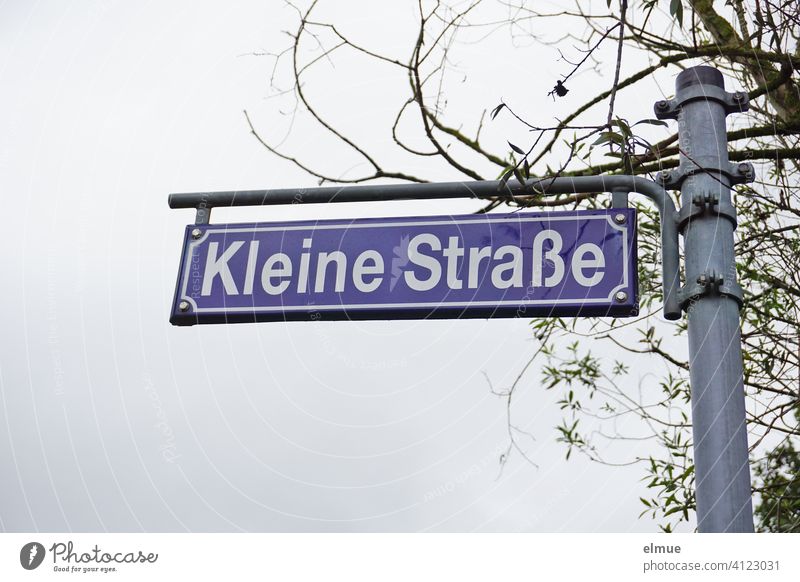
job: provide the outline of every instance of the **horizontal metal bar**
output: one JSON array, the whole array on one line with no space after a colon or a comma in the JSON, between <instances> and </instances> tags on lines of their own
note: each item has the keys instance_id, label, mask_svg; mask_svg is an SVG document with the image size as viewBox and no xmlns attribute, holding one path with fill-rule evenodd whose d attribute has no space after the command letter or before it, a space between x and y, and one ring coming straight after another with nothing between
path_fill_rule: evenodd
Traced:
<instances>
[{"instance_id":1,"label":"horizontal metal bar","mask_svg":"<svg viewBox=\"0 0 800 582\"><path fill-rule=\"evenodd\" d=\"M678 232L676 222L675 205L664 189L656 183L641 177L625 175L560 177L531 179L523 183L510 181L503 184L499 181L485 181L344 186L213 192L170 194L168 201L171 208L209 209L215 207L229 207L403 200L450 199L468 198L489 199L499 197L522 197L540 193L544 195L601 192L610 192L623 189L643 195L655 203L660 213L662 248L662 278L664 289L664 317L673 320L680 318L681 312L678 296L679 278Z\"/></svg>"},{"instance_id":2,"label":"horizontal metal bar","mask_svg":"<svg viewBox=\"0 0 800 582\"><path fill-rule=\"evenodd\" d=\"M376 201L472 198L487 199L499 196L530 196L535 188L551 194L599 191L610 191L615 187L631 187L643 179L630 176L589 176L572 178L559 177L555 178L532 179L523 184L512 180L502 185L500 181L485 181L395 184L383 185L332 186L324 187L190 193L169 195L169 204L171 208L225 207Z\"/></svg>"}]
</instances>

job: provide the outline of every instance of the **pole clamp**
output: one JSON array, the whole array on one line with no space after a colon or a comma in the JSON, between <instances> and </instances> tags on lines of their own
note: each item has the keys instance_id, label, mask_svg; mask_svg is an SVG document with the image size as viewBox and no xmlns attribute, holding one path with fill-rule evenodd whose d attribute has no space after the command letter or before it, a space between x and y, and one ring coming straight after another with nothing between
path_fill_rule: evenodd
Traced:
<instances>
[{"instance_id":1,"label":"pole clamp","mask_svg":"<svg viewBox=\"0 0 800 582\"><path fill-rule=\"evenodd\" d=\"M735 210L733 206L729 204L721 204L718 192L708 192L706 193L699 193L694 195L691 204L684 205L676 214L676 222L680 233L683 232L687 224L693 219L699 216L707 215L715 215L729 220L735 229L737 226L737 218Z\"/></svg>"},{"instance_id":2,"label":"pole clamp","mask_svg":"<svg viewBox=\"0 0 800 582\"><path fill-rule=\"evenodd\" d=\"M679 89L680 97L657 101L654 106L655 115L659 119L677 119L682 105L688 102L698 100L711 100L719 102L723 107L726 114L745 112L749 109L749 98L747 93L739 91L731 93L726 91L722 88L709 84L697 84Z\"/></svg>"},{"instance_id":3,"label":"pole clamp","mask_svg":"<svg viewBox=\"0 0 800 582\"><path fill-rule=\"evenodd\" d=\"M718 273L712 268L709 272L704 272L697 277L696 283L683 286L678 294L681 307L683 310L688 311L688 306L695 300L703 296L727 296L735 300L740 308L743 306L743 292L741 287L735 282L729 284L725 284L722 274Z\"/></svg>"},{"instance_id":4,"label":"pole clamp","mask_svg":"<svg viewBox=\"0 0 800 582\"><path fill-rule=\"evenodd\" d=\"M681 184L687 177L701 173L713 173L727 178L731 186L753 182L755 178L755 171L753 165L747 162L737 163L726 163L721 166L705 163L699 160L690 161L682 158L678 169L659 172L656 176L656 181L665 189L675 190L680 189Z\"/></svg>"}]
</instances>

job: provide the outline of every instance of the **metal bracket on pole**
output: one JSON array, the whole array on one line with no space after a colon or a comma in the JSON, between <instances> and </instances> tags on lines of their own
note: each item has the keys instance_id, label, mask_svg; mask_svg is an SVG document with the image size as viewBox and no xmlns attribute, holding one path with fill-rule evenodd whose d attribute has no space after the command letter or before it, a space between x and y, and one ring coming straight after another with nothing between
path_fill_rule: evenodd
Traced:
<instances>
[{"instance_id":1,"label":"metal bracket on pole","mask_svg":"<svg viewBox=\"0 0 800 582\"><path fill-rule=\"evenodd\" d=\"M743 292L741 287L735 281L729 284L725 284L723 275L718 273L713 268L707 272L703 273L697 277L696 283L682 287L679 293L679 298L682 308L687 311L692 302L703 296L709 295L728 296L735 300L741 309L743 302Z\"/></svg>"},{"instance_id":2,"label":"metal bracket on pole","mask_svg":"<svg viewBox=\"0 0 800 582\"><path fill-rule=\"evenodd\" d=\"M688 222L694 218L708 214L714 214L727 219L733 224L734 228L738 225L735 210L731 205L721 204L718 192L707 192L703 194L695 194L692 199L692 204L688 204L681 207L676 216L679 231L683 232Z\"/></svg>"},{"instance_id":3,"label":"metal bracket on pole","mask_svg":"<svg viewBox=\"0 0 800 582\"><path fill-rule=\"evenodd\" d=\"M716 101L722 104L726 114L746 112L749 108L749 99L747 93L741 92L729 93L722 88L708 84L697 84L682 90L679 98L658 101L655 105L656 116L660 119L677 119L682 106L691 101Z\"/></svg>"},{"instance_id":4,"label":"metal bracket on pole","mask_svg":"<svg viewBox=\"0 0 800 582\"><path fill-rule=\"evenodd\" d=\"M685 159L678 169L659 172L656 176L656 181L666 189L680 189L681 184L686 178L700 173L713 174L726 177L731 185L741 184L753 182L755 178L755 171L753 165L749 163L728 163L721 167L707 162L693 158L691 160Z\"/></svg>"}]
</instances>

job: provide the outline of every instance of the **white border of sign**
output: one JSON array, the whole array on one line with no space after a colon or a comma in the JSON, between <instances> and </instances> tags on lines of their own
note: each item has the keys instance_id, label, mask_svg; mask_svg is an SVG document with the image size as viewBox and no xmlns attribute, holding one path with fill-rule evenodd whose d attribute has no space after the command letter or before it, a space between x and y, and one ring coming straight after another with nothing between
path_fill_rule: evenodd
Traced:
<instances>
[{"instance_id":1,"label":"white border of sign","mask_svg":"<svg viewBox=\"0 0 800 582\"><path fill-rule=\"evenodd\" d=\"M596 220L606 220L612 228L623 233L623 283L613 288L606 298L539 299L502 301L434 302L414 303L348 304L288 306L264 306L228 307L199 308L193 299L186 294L189 282L189 269L185 270L180 300L188 302L195 313L250 312L257 310L261 312L307 311L312 307L316 309L344 309L408 308L457 307L505 305L545 305L574 303L578 301L588 304L604 304L613 301L614 294L621 289L627 289L629 285L628 258L629 247L628 228L615 224L610 215L588 215L584 216L559 216L519 217L518 222L542 222ZM444 224L472 224L477 220L460 220L448 222L443 220L411 222L393 222L393 218L383 222L371 222L367 224L343 224L311 226L307 225L297 226L286 225L282 226L229 228L207 228L202 237L188 244L189 257L193 254L193 249L200 244L212 233L229 233L310 230L320 230L370 228L405 226L427 226ZM486 219L485 222L492 223L508 222L508 218Z\"/></svg>"}]
</instances>

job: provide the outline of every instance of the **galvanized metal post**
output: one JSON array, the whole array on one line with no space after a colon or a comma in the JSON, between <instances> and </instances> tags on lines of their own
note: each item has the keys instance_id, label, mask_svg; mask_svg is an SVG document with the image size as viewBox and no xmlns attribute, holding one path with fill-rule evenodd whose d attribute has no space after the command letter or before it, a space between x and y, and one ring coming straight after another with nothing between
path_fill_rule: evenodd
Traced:
<instances>
[{"instance_id":1,"label":"galvanized metal post","mask_svg":"<svg viewBox=\"0 0 800 582\"><path fill-rule=\"evenodd\" d=\"M668 188L680 188L682 205L677 217L684 240L685 284L680 297L687 310L698 531L703 532L753 532L753 522L744 395L739 313L742 292L737 284L733 234L736 224L736 216L731 197L731 185L753 179L750 164L732 165L727 158L726 115L747 109L747 94L725 92L722 74L714 68L702 66L683 71L676 79L676 98L658 102L654 108L659 118L677 118L679 127L680 165L677 171L662 173L659 180Z\"/></svg>"}]
</instances>

